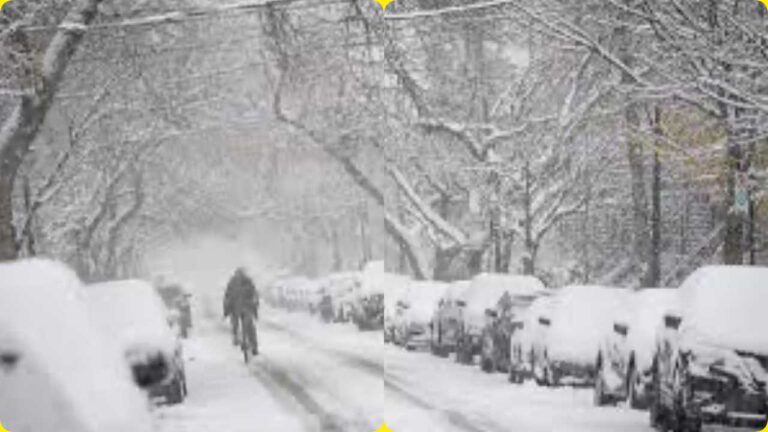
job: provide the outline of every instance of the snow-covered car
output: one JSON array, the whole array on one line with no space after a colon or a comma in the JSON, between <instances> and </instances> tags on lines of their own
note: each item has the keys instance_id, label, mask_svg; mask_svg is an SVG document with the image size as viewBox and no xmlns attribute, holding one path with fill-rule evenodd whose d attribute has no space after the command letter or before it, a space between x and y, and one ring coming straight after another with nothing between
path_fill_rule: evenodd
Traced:
<instances>
[{"instance_id":1,"label":"snow-covered car","mask_svg":"<svg viewBox=\"0 0 768 432\"><path fill-rule=\"evenodd\" d=\"M191 296L180 284L165 284L157 287L158 292L166 306L170 312L175 326L183 338L187 338L192 327Z\"/></svg>"},{"instance_id":2,"label":"snow-covered car","mask_svg":"<svg viewBox=\"0 0 768 432\"><path fill-rule=\"evenodd\" d=\"M447 283L432 281L418 281L412 283L406 295L400 303L403 310L398 333L400 336L398 342L408 350L425 349L429 347L431 336L430 321L440 299L448 287Z\"/></svg>"},{"instance_id":3,"label":"snow-covered car","mask_svg":"<svg viewBox=\"0 0 768 432\"><path fill-rule=\"evenodd\" d=\"M519 290L521 295L527 295L533 286L537 290L545 288L538 279L525 277L518 280L515 276L503 274L492 274L486 273L475 276L472 280L470 286L463 294L457 303L461 309L460 320L461 331L456 350L456 360L461 363L470 364L474 362L474 356L482 354L483 331L486 327L492 324L494 318L491 312L496 310L504 294L513 295Z\"/></svg>"},{"instance_id":4,"label":"snow-covered car","mask_svg":"<svg viewBox=\"0 0 768 432\"><path fill-rule=\"evenodd\" d=\"M621 317L614 322L612 331L608 333L600 348L597 361L594 399L596 406L614 402L627 401L632 408L641 409L647 406L647 397L652 381L652 368L656 331L666 312L676 307L678 294L676 289L655 288L636 291L629 295L629 314L625 317Z\"/></svg>"},{"instance_id":5,"label":"snow-covered car","mask_svg":"<svg viewBox=\"0 0 768 432\"><path fill-rule=\"evenodd\" d=\"M539 322L546 327L542 338L534 342L534 360L533 367L534 377L538 383L546 385L563 385L590 386L594 385L596 361L600 345L612 327L617 317L625 316L627 312L627 298L630 292L626 289L598 286L567 286L559 291L547 316L541 317Z\"/></svg>"},{"instance_id":6,"label":"snow-covered car","mask_svg":"<svg viewBox=\"0 0 768 432\"><path fill-rule=\"evenodd\" d=\"M93 432L150 432L152 428L146 398L133 383L129 370L125 366L119 349L96 330L83 300L83 287L75 274L64 265L44 260L30 260L11 263L0 264L0 364L0 420L8 431L19 432L62 431Z\"/></svg>"},{"instance_id":7,"label":"snow-covered car","mask_svg":"<svg viewBox=\"0 0 768 432\"><path fill-rule=\"evenodd\" d=\"M666 313L657 336L654 364L654 389L651 399L651 423L660 430L695 432L701 431L704 424L719 423L760 428L764 427L768 418L768 315L765 310L768 303L768 268L737 266L712 266L700 268L685 280L679 289L680 307Z\"/></svg>"},{"instance_id":8,"label":"snow-covered car","mask_svg":"<svg viewBox=\"0 0 768 432\"><path fill-rule=\"evenodd\" d=\"M528 379L533 378L534 352L534 344L545 339L548 320L555 296L543 296L534 300L530 307L512 321L513 331L510 337L509 381L513 383L521 383Z\"/></svg>"},{"instance_id":9,"label":"snow-covered car","mask_svg":"<svg viewBox=\"0 0 768 432\"><path fill-rule=\"evenodd\" d=\"M461 310L457 303L463 294L470 286L471 281L458 281L450 284L438 304L431 322L432 330L431 350L433 354L440 356L446 356L455 351L460 332Z\"/></svg>"},{"instance_id":10,"label":"snow-covered car","mask_svg":"<svg viewBox=\"0 0 768 432\"><path fill-rule=\"evenodd\" d=\"M351 320L355 304L362 281L362 275L358 272L348 272L346 273L337 273L329 275L326 282L332 295L333 303L333 308L336 315L335 322L348 322Z\"/></svg>"},{"instance_id":11,"label":"snow-covered car","mask_svg":"<svg viewBox=\"0 0 768 432\"><path fill-rule=\"evenodd\" d=\"M149 283L138 280L126 280L100 283L87 286L85 298L90 312L107 337L113 338L120 347L139 387L146 389L152 398L163 398L166 403L175 404L183 401L187 393L186 379L180 340L174 333L169 322L169 313L158 294Z\"/></svg>"},{"instance_id":12,"label":"snow-covered car","mask_svg":"<svg viewBox=\"0 0 768 432\"><path fill-rule=\"evenodd\" d=\"M397 329L400 328L400 322L403 316L402 301L407 293L411 283L410 279L401 275L388 274L386 283L384 285L385 292L384 295L384 343L397 343Z\"/></svg>"},{"instance_id":13,"label":"snow-covered car","mask_svg":"<svg viewBox=\"0 0 768 432\"><path fill-rule=\"evenodd\" d=\"M384 324L384 304L385 286L389 278L384 270L384 266L383 262L373 262L367 264L362 274L361 285L357 293L357 296L353 310L353 321L360 330L379 330L383 328Z\"/></svg>"},{"instance_id":14,"label":"snow-covered car","mask_svg":"<svg viewBox=\"0 0 768 432\"><path fill-rule=\"evenodd\" d=\"M486 372L498 371L508 373L510 365L510 340L513 332L519 329L519 325L513 323L531 304L535 300L541 296L549 295L541 281L537 278L532 276L497 274L483 275L485 284L505 287L504 292L493 308L489 308L486 312L488 318L482 331L480 355L480 367Z\"/></svg>"}]
</instances>

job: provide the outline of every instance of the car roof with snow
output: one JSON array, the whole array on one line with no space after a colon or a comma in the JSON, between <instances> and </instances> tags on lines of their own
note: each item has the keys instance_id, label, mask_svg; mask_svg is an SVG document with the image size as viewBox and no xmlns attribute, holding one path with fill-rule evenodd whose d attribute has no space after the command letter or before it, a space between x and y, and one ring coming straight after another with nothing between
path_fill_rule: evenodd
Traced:
<instances>
[{"instance_id":1,"label":"car roof with snow","mask_svg":"<svg viewBox=\"0 0 768 432\"><path fill-rule=\"evenodd\" d=\"M444 293L448 288L449 284L443 282L429 281L418 281L412 283L407 294L403 300L408 306L408 312L409 317L428 321L431 317L433 312Z\"/></svg>"},{"instance_id":2,"label":"car roof with snow","mask_svg":"<svg viewBox=\"0 0 768 432\"><path fill-rule=\"evenodd\" d=\"M747 266L708 266L696 270L680 287L681 304L680 308L683 315L683 325L699 333L708 343L749 352L768 355L768 317L764 310L768 302L768 268Z\"/></svg>"},{"instance_id":3,"label":"car roof with snow","mask_svg":"<svg viewBox=\"0 0 768 432\"><path fill-rule=\"evenodd\" d=\"M539 279L533 276L483 273L472 279L469 289L466 290L462 298L467 304L467 309L472 310L485 312L486 309L495 307L505 292L514 298L526 299L531 300L546 293L544 285Z\"/></svg>"},{"instance_id":4,"label":"car roof with snow","mask_svg":"<svg viewBox=\"0 0 768 432\"><path fill-rule=\"evenodd\" d=\"M142 349L158 350L170 354L175 350L177 342L172 330L168 323L168 312L161 299L149 283L139 280L124 280L107 282L88 285L85 290L87 303L91 313L109 335L113 335L125 350Z\"/></svg>"},{"instance_id":5,"label":"car roof with snow","mask_svg":"<svg viewBox=\"0 0 768 432\"><path fill-rule=\"evenodd\" d=\"M461 299L466 291L471 287L471 281L467 280L462 280L460 281L455 281L450 283L448 287L443 294L442 299L447 300L454 300Z\"/></svg>"},{"instance_id":6,"label":"car roof with snow","mask_svg":"<svg viewBox=\"0 0 768 432\"><path fill-rule=\"evenodd\" d=\"M0 264L0 350L3 354L15 356L15 363L0 376L0 416L6 427L15 431L14 425L23 424L30 430L50 431L57 430L75 430L83 432L148 432L151 428L145 399L135 385L119 349L96 330L83 300L83 287L76 275L64 265L48 260L36 260ZM14 373L16 367L23 367Z\"/></svg>"}]
</instances>

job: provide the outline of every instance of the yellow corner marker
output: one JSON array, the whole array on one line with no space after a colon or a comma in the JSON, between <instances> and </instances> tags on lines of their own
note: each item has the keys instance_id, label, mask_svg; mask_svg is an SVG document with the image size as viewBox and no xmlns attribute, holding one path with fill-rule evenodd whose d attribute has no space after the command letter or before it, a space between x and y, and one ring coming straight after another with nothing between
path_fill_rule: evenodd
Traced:
<instances>
[{"instance_id":1,"label":"yellow corner marker","mask_svg":"<svg viewBox=\"0 0 768 432\"><path fill-rule=\"evenodd\" d=\"M11 0L0 0L0 12L2 12L3 6ZM0 426L0 432L8 432L3 429L1 429L2 427L1 423Z\"/></svg>"},{"instance_id":2,"label":"yellow corner marker","mask_svg":"<svg viewBox=\"0 0 768 432\"><path fill-rule=\"evenodd\" d=\"M765 5L768 10L768 0L757 0L760 2ZM1 3L2 0L0 0ZM768 426L767 427L768 429Z\"/></svg>"},{"instance_id":3,"label":"yellow corner marker","mask_svg":"<svg viewBox=\"0 0 768 432\"><path fill-rule=\"evenodd\" d=\"M382 7L382 11L385 12L389 4L390 4L395 0L373 0L375 1ZM759 0L762 1L768 1L768 0ZM0 0L1 3L4 0ZM388 432L386 431L381 431L384 432Z\"/></svg>"},{"instance_id":4,"label":"yellow corner marker","mask_svg":"<svg viewBox=\"0 0 768 432\"><path fill-rule=\"evenodd\" d=\"M386 424L387 423L382 423L382 426L374 432L393 432L391 429L390 430ZM0 430L0 432L5 432L1 430ZM375 0L378 1L380 0ZM391 1L393 0L389 0Z\"/></svg>"},{"instance_id":5,"label":"yellow corner marker","mask_svg":"<svg viewBox=\"0 0 768 432\"><path fill-rule=\"evenodd\" d=\"M3 427L2 422L0 422L0 432L11 432L9 431ZM0 0L0 9L2 5L3 4L9 0Z\"/></svg>"},{"instance_id":6,"label":"yellow corner marker","mask_svg":"<svg viewBox=\"0 0 768 432\"><path fill-rule=\"evenodd\" d=\"M760 431L757 432L768 432L768 422L765 427L766 428L764 428ZM767 0L759 0L764 2ZM2 429L0 429L0 432L2 432Z\"/></svg>"}]
</instances>

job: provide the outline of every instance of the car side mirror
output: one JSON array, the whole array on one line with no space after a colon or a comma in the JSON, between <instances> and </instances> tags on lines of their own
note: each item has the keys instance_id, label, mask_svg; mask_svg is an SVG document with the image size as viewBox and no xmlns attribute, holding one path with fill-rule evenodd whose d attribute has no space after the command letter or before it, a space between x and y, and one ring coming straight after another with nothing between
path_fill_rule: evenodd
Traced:
<instances>
[{"instance_id":1,"label":"car side mirror","mask_svg":"<svg viewBox=\"0 0 768 432\"><path fill-rule=\"evenodd\" d=\"M158 355L150 358L146 361L138 362L132 366L132 370L135 383L141 388L146 389L162 382L166 379L170 372L170 365L163 355Z\"/></svg>"},{"instance_id":2,"label":"car side mirror","mask_svg":"<svg viewBox=\"0 0 768 432\"><path fill-rule=\"evenodd\" d=\"M487 316L491 318L498 318L498 313L496 310L490 309L486 309L485 313L486 315Z\"/></svg>"},{"instance_id":3,"label":"car side mirror","mask_svg":"<svg viewBox=\"0 0 768 432\"><path fill-rule=\"evenodd\" d=\"M624 324L618 323L614 323L613 329L615 333L616 333L622 336L627 336L628 332L628 326Z\"/></svg>"},{"instance_id":4,"label":"car side mirror","mask_svg":"<svg viewBox=\"0 0 768 432\"><path fill-rule=\"evenodd\" d=\"M674 314L665 314L664 319L665 327L669 329L675 330L679 329L680 325L682 321L682 317L679 316Z\"/></svg>"},{"instance_id":5,"label":"car side mirror","mask_svg":"<svg viewBox=\"0 0 768 432\"><path fill-rule=\"evenodd\" d=\"M538 320L539 324L546 326L550 326L551 324L551 320L547 318L543 317L540 317Z\"/></svg>"},{"instance_id":6,"label":"car side mirror","mask_svg":"<svg viewBox=\"0 0 768 432\"><path fill-rule=\"evenodd\" d=\"M10 351L2 351L0 354L0 370L5 371L10 371L15 368L18 363L20 359L20 355L18 353Z\"/></svg>"},{"instance_id":7,"label":"car side mirror","mask_svg":"<svg viewBox=\"0 0 768 432\"><path fill-rule=\"evenodd\" d=\"M465 301L461 300L457 300L456 303L459 307L465 307L467 305Z\"/></svg>"}]
</instances>

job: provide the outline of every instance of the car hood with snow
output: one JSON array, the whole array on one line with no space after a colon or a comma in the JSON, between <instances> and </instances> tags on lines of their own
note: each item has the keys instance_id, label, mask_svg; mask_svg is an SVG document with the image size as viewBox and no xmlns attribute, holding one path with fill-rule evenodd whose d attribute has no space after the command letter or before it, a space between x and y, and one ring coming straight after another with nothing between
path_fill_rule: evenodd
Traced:
<instances>
[{"instance_id":1,"label":"car hood with snow","mask_svg":"<svg viewBox=\"0 0 768 432\"><path fill-rule=\"evenodd\" d=\"M408 292L403 301L407 308L405 315L406 319L409 324L414 324L425 325L429 323L440 299L448 288L448 284L439 282L433 282L421 281L412 283Z\"/></svg>"},{"instance_id":2,"label":"car hood with snow","mask_svg":"<svg viewBox=\"0 0 768 432\"><path fill-rule=\"evenodd\" d=\"M629 297L631 304L628 321L623 317L618 317L616 322L628 325L627 342L628 353L634 353L635 365L641 370L645 370L651 366L655 342L656 332L664 317L667 312L678 308L678 290L666 288L652 288L634 292Z\"/></svg>"},{"instance_id":3,"label":"car hood with snow","mask_svg":"<svg viewBox=\"0 0 768 432\"><path fill-rule=\"evenodd\" d=\"M128 280L100 283L87 286L85 290L87 303L91 314L105 332L119 344L131 364L143 363L158 355L165 356L167 360L173 357L178 347L179 342L168 322L169 315L158 294L149 283L138 280Z\"/></svg>"},{"instance_id":4,"label":"car hood with snow","mask_svg":"<svg viewBox=\"0 0 768 432\"><path fill-rule=\"evenodd\" d=\"M149 432L151 428L146 399L133 383L118 348L105 339L100 331L95 330L82 298L82 285L73 272L61 264L40 260L0 265L0 353L2 360L0 371L0 418L7 429L16 432L66 431L71 432Z\"/></svg>"},{"instance_id":5,"label":"car hood with snow","mask_svg":"<svg viewBox=\"0 0 768 432\"><path fill-rule=\"evenodd\" d=\"M610 331L617 317L626 316L628 309L628 296L630 292L625 289L596 286L569 286L562 289L555 298L549 314L550 325L546 332L546 341L548 353L550 360L570 363L580 365L590 365L594 362L601 343Z\"/></svg>"}]
</instances>

